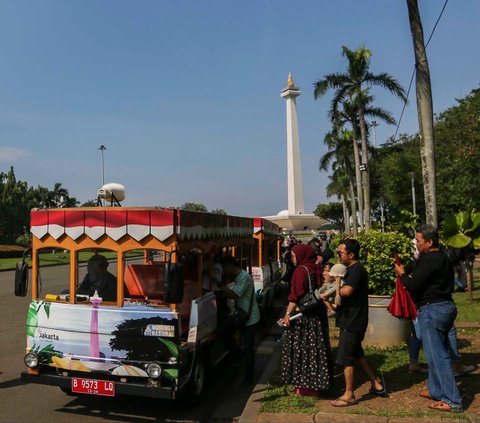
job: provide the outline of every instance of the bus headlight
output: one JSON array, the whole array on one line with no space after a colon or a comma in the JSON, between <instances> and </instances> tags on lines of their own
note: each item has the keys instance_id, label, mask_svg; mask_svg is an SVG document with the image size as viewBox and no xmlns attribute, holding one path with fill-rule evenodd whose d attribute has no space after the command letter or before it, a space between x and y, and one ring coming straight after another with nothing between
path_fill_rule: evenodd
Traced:
<instances>
[{"instance_id":1,"label":"bus headlight","mask_svg":"<svg viewBox=\"0 0 480 423\"><path fill-rule=\"evenodd\" d=\"M153 362L147 365L146 371L149 377L153 379L157 379L160 378L162 371L162 369L159 363Z\"/></svg>"},{"instance_id":2,"label":"bus headlight","mask_svg":"<svg viewBox=\"0 0 480 423\"><path fill-rule=\"evenodd\" d=\"M24 358L24 362L26 366L30 368L34 368L38 366L39 362L39 357L34 353L30 352L26 354L26 355Z\"/></svg>"}]
</instances>

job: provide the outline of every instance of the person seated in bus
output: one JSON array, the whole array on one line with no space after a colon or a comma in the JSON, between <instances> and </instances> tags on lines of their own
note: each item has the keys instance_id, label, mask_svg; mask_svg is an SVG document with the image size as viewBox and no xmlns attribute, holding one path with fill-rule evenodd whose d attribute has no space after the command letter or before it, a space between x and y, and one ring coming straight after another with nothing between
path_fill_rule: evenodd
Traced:
<instances>
[{"instance_id":1,"label":"person seated in bus","mask_svg":"<svg viewBox=\"0 0 480 423\"><path fill-rule=\"evenodd\" d=\"M109 263L105 256L99 254L95 254L88 260L87 267L87 273L81 284L77 290L77 295L84 295L93 296L96 290L99 296L105 301L116 301L117 291L117 278L107 270L109 265Z\"/></svg>"}]
</instances>

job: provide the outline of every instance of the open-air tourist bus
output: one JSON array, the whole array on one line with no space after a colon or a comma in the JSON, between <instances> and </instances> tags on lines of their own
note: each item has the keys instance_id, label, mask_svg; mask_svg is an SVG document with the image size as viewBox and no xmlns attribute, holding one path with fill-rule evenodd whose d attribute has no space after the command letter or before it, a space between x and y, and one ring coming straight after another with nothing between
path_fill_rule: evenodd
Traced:
<instances>
[{"instance_id":1,"label":"open-air tourist bus","mask_svg":"<svg viewBox=\"0 0 480 423\"><path fill-rule=\"evenodd\" d=\"M257 254L254 255L253 259L252 276L254 280L257 297L259 304L263 310L267 309L272 303L276 289L281 279L281 254L280 250L281 246L280 229L278 225L265 219L256 217L254 220L254 232L253 236L256 241Z\"/></svg>"},{"instance_id":2,"label":"open-air tourist bus","mask_svg":"<svg viewBox=\"0 0 480 423\"><path fill-rule=\"evenodd\" d=\"M22 373L23 381L58 386L67 392L112 396L122 394L171 399L181 392L192 398L200 395L204 387L205 368L218 362L226 353L216 334L217 325L228 316L216 289L221 255L233 254L245 269L252 268L256 251L253 219L169 209L113 207L35 210L31 213L32 250L31 284L32 298L27 317L27 344L25 360L27 371ZM17 265L15 284L16 295L26 296L29 266L24 262ZM258 266L263 270L269 256L266 252L258 261ZM263 221L262 237L267 237L266 223ZM57 265L60 254L63 265ZM53 256L58 260L51 266Z\"/></svg>"}]
</instances>

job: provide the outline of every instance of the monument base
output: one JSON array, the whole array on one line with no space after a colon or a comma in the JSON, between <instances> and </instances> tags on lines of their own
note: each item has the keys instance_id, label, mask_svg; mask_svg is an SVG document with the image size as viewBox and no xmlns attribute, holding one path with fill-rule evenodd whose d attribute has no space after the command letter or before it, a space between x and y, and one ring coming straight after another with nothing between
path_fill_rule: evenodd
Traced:
<instances>
[{"instance_id":1,"label":"monument base","mask_svg":"<svg viewBox=\"0 0 480 423\"><path fill-rule=\"evenodd\" d=\"M289 214L285 211L278 214L279 215L269 216L265 216L264 219L268 220L278 225L283 229L288 230L298 231L309 230L316 230L320 228L326 221L313 214Z\"/></svg>"}]
</instances>

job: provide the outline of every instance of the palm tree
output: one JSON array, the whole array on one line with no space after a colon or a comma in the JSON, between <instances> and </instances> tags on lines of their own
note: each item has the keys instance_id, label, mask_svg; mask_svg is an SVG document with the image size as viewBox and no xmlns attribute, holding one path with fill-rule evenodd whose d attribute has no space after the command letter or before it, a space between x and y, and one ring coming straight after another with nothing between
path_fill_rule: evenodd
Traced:
<instances>
[{"instance_id":1,"label":"palm tree","mask_svg":"<svg viewBox=\"0 0 480 423\"><path fill-rule=\"evenodd\" d=\"M323 142L328 146L329 150L320 158L320 170L328 170L331 163L333 172L337 172L337 180L339 179L338 172L342 172L347 182L347 194L342 196L342 204L344 199L349 198L351 206L351 214L353 218L353 231L354 235L358 235L357 209L356 204L354 182L354 175L352 163L353 150L352 147L353 132L345 130L337 131L335 130L326 134ZM327 186L327 196L329 189ZM357 149L358 151L358 142Z\"/></svg>"},{"instance_id":2,"label":"palm tree","mask_svg":"<svg viewBox=\"0 0 480 423\"><path fill-rule=\"evenodd\" d=\"M79 203L75 197L70 196L68 190L62 187L62 183L57 182L54 186L53 190L49 192L49 196L54 207L61 208L72 207L76 207Z\"/></svg>"},{"instance_id":3,"label":"palm tree","mask_svg":"<svg viewBox=\"0 0 480 423\"><path fill-rule=\"evenodd\" d=\"M337 168L329 178L331 181L327 186L327 197L336 196L341 200L343 210L344 222L344 230L346 234L350 234L350 212L347 205L348 187L348 178L343 169ZM357 233L354 226L354 234L355 236L358 232ZM353 221L355 222L356 218L355 215Z\"/></svg>"},{"instance_id":4,"label":"palm tree","mask_svg":"<svg viewBox=\"0 0 480 423\"><path fill-rule=\"evenodd\" d=\"M434 226L438 226L437 213L435 167L435 145L433 125L433 112L431 84L429 66L425 48L422 24L418 6L417 0L407 0L409 20L414 48L415 58L416 80L416 91L420 137L420 152L422 167L426 215L426 221Z\"/></svg>"},{"instance_id":5,"label":"palm tree","mask_svg":"<svg viewBox=\"0 0 480 423\"><path fill-rule=\"evenodd\" d=\"M387 73L374 74L369 71L371 51L363 46L356 50L352 50L345 46L342 46L342 55L347 58L348 64L346 72L328 74L322 79L314 83L314 97L317 99L325 95L329 89L334 89L335 91L331 104L331 110L335 113L344 101L348 100L358 106L357 113L358 123L362 144L362 165L364 165L363 176L365 204L365 227L368 231L370 227L371 214L370 197L370 184L368 164L368 151L367 128L365 120L365 108L361 105L365 103L362 98L365 94L364 87L379 86L386 89L404 101L406 101L405 89L391 76Z\"/></svg>"},{"instance_id":6,"label":"palm tree","mask_svg":"<svg viewBox=\"0 0 480 423\"><path fill-rule=\"evenodd\" d=\"M364 162L361 158L366 154L360 155L358 142L360 129L359 128L358 110L361 105L363 109L364 116L374 120L379 120L389 124L396 124L395 120L389 112L381 108L372 105L374 97L369 94L368 89L365 89L362 94L356 97L353 102L347 101L343 101L340 105L336 105L336 110L329 110L330 119L333 125L333 129L332 134L338 137L339 132L346 124L350 124L352 128L350 132L349 138L353 144L353 154L355 165L355 175L359 214L360 222L360 228L363 232L365 228L364 209L365 188L366 184L362 179L362 173L359 166Z\"/></svg>"}]
</instances>

